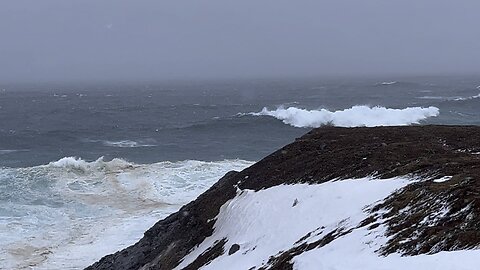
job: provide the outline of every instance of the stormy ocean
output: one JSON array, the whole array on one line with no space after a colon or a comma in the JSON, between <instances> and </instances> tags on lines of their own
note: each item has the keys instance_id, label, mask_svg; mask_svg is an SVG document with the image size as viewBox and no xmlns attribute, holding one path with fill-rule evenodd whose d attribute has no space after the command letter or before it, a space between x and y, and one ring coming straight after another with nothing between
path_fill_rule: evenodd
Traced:
<instances>
[{"instance_id":1,"label":"stormy ocean","mask_svg":"<svg viewBox=\"0 0 480 270\"><path fill-rule=\"evenodd\" d=\"M156 221L177 210L207 189L229 170L241 170L305 133L312 127L331 125L348 127L423 124L480 125L480 77L415 77L413 78L260 80L211 82L207 81L158 83L0 85L0 269L80 269L111 253L135 243Z\"/></svg>"}]
</instances>

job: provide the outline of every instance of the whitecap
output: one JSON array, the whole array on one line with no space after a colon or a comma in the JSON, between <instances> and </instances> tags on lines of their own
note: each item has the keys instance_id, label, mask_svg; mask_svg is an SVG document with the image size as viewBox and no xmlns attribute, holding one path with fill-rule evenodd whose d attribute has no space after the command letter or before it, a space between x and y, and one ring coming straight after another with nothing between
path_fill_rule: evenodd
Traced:
<instances>
[{"instance_id":1,"label":"whitecap","mask_svg":"<svg viewBox=\"0 0 480 270\"><path fill-rule=\"evenodd\" d=\"M91 143L100 143L105 146L111 147L126 148L148 147L154 147L158 145L155 144L155 140L151 139L139 140L138 141L126 139L127 140L107 140L87 139L89 138L81 140L84 142Z\"/></svg>"},{"instance_id":2,"label":"whitecap","mask_svg":"<svg viewBox=\"0 0 480 270\"><path fill-rule=\"evenodd\" d=\"M76 157L65 157L57 161L51 162L46 167L57 168L61 168L71 170L84 171L82 172L105 171L105 170L112 171L117 171L126 169L134 167L134 164L126 161L122 159L116 158L110 161L104 161L104 157L101 157L94 161L88 162L80 158Z\"/></svg>"},{"instance_id":3,"label":"whitecap","mask_svg":"<svg viewBox=\"0 0 480 270\"><path fill-rule=\"evenodd\" d=\"M460 97L453 100L455 101L463 101L475 99L480 98L480 92L479 94L468 97Z\"/></svg>"},{"instance_id":4,"label":"whitecap","mask_svg":"<svg viewBox=\"0 0 480 270\"><path fill-rule=\"evenodd\" d=\"M378 82L373 85L377 86L389 86L394 85L400 83L397 81L385 81L381 82Z\"/></svg>"},{"instance_id":5,"label":"whitecap","mask_svg":"<svg viewBox=\"0 0 480 270\"><path fill-rule=\"evenodd\" d=\"M399 83L396 81L390 81L388 82L382 82L379 84L384 85L393 85Z\"/></svg>"},{"instance_id":6,"label":"whitecap","mask_svg":"<svg viewBox=\"0 0 480 270\"><path fill-rule=\"evenodd\" d=\"M107 139L106 141L102 141L103 145L111 147L127 148L146 147L153 147L158 145L152 144L139 142L131 140L110 141L108 141Z\"/></svg>"},{"instance_id":7,"label":"whitecap","mask_svg":"<svg viewBox=\"0 0 480 270\"><path fill-rule=\"evenodd\" d=\"M7 154L8 154L21 151L22 150L16 150L4 149L0 149L0 155Z\"/></svg>"},{"instance_id":8,"label":"whitecap","mask_svg":"<svg viewBox=\"0 0 480 270\"><path fill-rule=\"evenodd\" d=\"M452 97L436 96L421 96L419 97L415 97L418 99L435 100L455 100L461 97Z\"/></svg>"},{"instance_id":9,"label":"whitecap","mask_svg":"<svg viewBox=\"0 0 480 270\"><path fill-rule=\"evenodd\" d=\"M417 123L430 117L435 117L439 115L439 109L435 107L430 107L426 108L420 107L410 107L402 109L385 108L385 107L354 106L348 109L335 111L330 111L325 109L313 110L309 110L293 107L286 108L280 107L274 110L270 110L265 107L260 112L248 114L255 116L270 116L283 121L286 124L296 127L311 127L315 128L324 125L331 125L343 127L352 127L365 126L369 127L380 126L394 126L407 125Z\"/></svg>"}]
</instances>

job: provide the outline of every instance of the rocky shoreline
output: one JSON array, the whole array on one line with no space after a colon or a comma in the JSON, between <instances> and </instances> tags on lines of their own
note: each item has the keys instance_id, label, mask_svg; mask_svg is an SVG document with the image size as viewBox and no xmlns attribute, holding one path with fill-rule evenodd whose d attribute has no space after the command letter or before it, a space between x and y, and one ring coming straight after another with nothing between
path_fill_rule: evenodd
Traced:
<instances>
[{"instance_id":1,"label":"rocky shoreline","mask_svg":"<svg viewBox=\"0 0 480 270\"><path fill-rule=\"evenodd\" d=\"M372 229L385 225L388 242L376 251L380 256L397 253L405 255L433 254L443 251L463 250L477 248L480 243L480 168L480 126L409 126L404 127L348 128L324 127L315 129L243 171L228 173L213 186L194 201L182 207L179 211L160 221L147 231L138 243L114 254L106 256L86 269L174 269L196 247L213 234L216 220L222 206L237 195L239 190L259 191L282 185L305 184L320 184L333 180L365 178L388 179L403 176L421 179L396 192L369 210L369 215L357 227ZM268 269L293 269L292 259L304 252L326 245L350 231L341 229L331 232L314 242L304 242L289 249L270 256L261 268ZM182 269L199 269L222 255L235 253L241 247L236 243L227 246L227 238L217 242ZM446 208L446 215L436 215Z\"/></svg>"}]
</instances>

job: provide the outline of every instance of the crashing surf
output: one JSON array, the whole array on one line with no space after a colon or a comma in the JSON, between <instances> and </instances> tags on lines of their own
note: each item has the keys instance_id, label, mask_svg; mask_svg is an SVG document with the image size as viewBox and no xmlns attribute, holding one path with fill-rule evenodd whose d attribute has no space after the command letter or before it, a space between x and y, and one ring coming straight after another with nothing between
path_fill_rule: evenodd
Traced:
<instances>
[{"instance_id":1,"label":"crashing surf","mask_svg":"<svg viewBox=\"0 0 480 270\"><path fill-rule=\"evenodd\" d=\"M296 127L307 127L314 128L326 125L332 125L342 127L353 127L364 126L368 127L381 126L397 126L414 124L431 117L435 117L439 115L439 109L431 106L426 108L420 107L410 107L402 109L396 109L377 106L373 107L365 106L354 106L348 109L335 111L330 111L326 109L312 110L303 109L295 107L287 107L289 108L280 107L274 110L270 110L265 107L259 112L253 113L249 115L258 116L269 116L281 120L286 124Z\"/></svg>"},{"instance_id":2,"label":"crashing surf","mask_svg":"<svg viewBox=\"0 0 480 270\"><path fill-rule=\"evenodd\" d=\"M237 170L250 166L252 162L241 160L227 160L212 162L190 160L175 162L161 162L150 164L135 164L122 159L106 160L102 157L93 161L88 161L75 157L66 157L45 165L22 168L4 168L0 170L0 229L0 249L0 264L0 268L15 269L34 267L38 269L51 269L82 268L95 261L102 255L125 247L132 244L142 237L144 231L160 219L175 211L207 189L228 171ZM118 231L126 232L123 237L119 237Z\"/></svg>"}]
</instances>

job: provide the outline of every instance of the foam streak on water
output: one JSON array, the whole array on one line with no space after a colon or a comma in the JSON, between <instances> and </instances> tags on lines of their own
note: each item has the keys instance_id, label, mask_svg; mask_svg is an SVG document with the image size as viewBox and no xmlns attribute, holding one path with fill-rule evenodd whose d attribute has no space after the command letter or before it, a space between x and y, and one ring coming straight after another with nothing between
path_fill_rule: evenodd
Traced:
<instances>
[{"instance_id":1,"label":"foam streak on water","mask_svg":"<svg viewBox=\"0 0 480 270\"><path fill-rule=\"evenodd\" d=\"M106 161L102 158L89 162L75 157L67 157L46 165L24 168L0 168L0 269L80 269L94 262L104 255L116 251L134 243L143 236L143 232L158 220L177 210L207 189L229 170L241 170L253 163L242 160L227 160L215 162L206 162L190 160L178 162L162 162L151 164L134 164L121 159Z\"/></svg>"}]
</instances>

